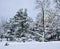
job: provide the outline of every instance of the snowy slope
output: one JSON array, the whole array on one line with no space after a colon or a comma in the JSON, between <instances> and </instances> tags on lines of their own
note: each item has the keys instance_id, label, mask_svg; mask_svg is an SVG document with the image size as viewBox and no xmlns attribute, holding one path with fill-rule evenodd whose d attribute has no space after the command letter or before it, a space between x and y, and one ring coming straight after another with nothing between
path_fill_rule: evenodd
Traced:
<instances>
[{"instance_id":1,"label":"snowy slope","mask_svg":"<svg viewBox=\"0 0 60 49\"><path fill-rule=\"evenodd\" d=\"M59 41L49 42L34 42L36 41L28 42L24 42L26 43L20 42L22 43L18 42L6 42L8 43L10 44L7 46L3 46L5 45L6 41L2 41L4 42L0 42L0 49L60 49L60 42Z\"/></svg>"}]
</instances>

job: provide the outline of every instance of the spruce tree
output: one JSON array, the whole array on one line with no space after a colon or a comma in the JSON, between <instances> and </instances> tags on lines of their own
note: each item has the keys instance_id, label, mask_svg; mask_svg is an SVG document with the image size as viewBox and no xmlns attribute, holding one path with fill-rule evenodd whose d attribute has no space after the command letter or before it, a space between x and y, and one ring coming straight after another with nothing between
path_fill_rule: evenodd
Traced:
<instances>
[{"instance_id":1,"label":"spruce tree","mask_svg":"<svg viewBox=\"0 0 60 49\"><path fill-rule=\"evenodd\" d=\"M23 9L20 9L14 17L10 19L10 29L9 27L10 31L10 33L9 33L11 37L12 35L12 39L10 38L12 40L14 38L22 38L23 41L28 39L29 31L28 32L29 28L29 23L30 23L28 18L29 18L27 14L27 10L26 8L24 12L23 13Z\"/></svg>"}]
</instances>

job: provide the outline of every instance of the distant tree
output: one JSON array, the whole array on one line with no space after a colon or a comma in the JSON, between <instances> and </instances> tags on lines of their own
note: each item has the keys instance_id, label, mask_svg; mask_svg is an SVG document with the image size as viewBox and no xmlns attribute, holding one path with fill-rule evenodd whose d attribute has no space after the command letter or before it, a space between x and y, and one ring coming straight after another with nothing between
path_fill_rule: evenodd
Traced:
<instances>
[{"instance_id":1,"label":"distant tree","mask_svg":"<svg viewBox=\"0 0 60 49\"><path fill-rule=\"evenodd\" d=\"M41 17L41 21L40 19L41 23L40 22L41 26L40 24L42 31L41 29L42 33L42 39L40 40L45 41L45 28L44 24L45 26L44 21L45 17L46 13L45 15L46 9L50 10L48 8L49 6L48 5L50 4L49 0L36 0L37 6L35 7L41 9L39 10L41 14L40 15L39 17Z\"/></svg>"},{"instance_id":2,"label":"distant tree","mask_svg":"<svg viewBox=\"0 0 60 49\"><path fill-rule=\"evenodd\" d=\"M0 34L1 42L4 37L5 29L4 29L7 19L5 18L1 18L0 21L1 21L0 24L1 22L0 27Z\"/></svg>"}]
</instances>

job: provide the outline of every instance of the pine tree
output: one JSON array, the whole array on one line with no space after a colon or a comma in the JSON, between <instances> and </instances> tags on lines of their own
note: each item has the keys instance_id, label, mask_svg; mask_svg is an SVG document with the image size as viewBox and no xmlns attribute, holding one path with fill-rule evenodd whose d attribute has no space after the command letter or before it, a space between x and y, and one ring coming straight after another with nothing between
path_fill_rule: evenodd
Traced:
<instances>
[{"instance_id":1,"label":"pine tree","mask_svg":"<svg viewBox=\"0 0 60 49\"><path fill-rule=\"evenodd\" d=\"M60 37L60 32L59 34L60 30L60 0L54 0L56 4L55 8L56 10L56 15L55 13L56 17L55 15L56 19L55 21L57 22L55 22L56 26L54 27L56 27L57 39L58 40L60 40L59 35Z\"/></svg>"},{"instance_id":2,"label":"pine tree","mask_svg":"<svg viewBox=\"0 0 60 49\"><path fill-rule=\"evenodd\" d=\"M10 40L17 40L14 38L18 38L22 39L23 42L25 42L25 40L28 40L32 34L31 35L31 30L29 28L31 27L29 27L32 19L29 19L28 15L27 14L27 9L25 9L24 13L23 10L24 9L20 9L17 13L13 18L10 18L9 29L9 30L11 30L6 33L9 34L10 38ZM30 31L29 32L29 30L30 30Z\"/></svg>"}]
</instances>

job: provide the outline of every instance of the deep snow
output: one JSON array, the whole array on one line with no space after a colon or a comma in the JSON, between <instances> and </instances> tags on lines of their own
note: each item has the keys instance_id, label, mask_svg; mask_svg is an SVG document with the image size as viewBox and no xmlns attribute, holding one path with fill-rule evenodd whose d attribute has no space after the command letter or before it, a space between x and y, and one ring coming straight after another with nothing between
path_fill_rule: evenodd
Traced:
<instances>
[{"instance_id":1,"label":"deep snow","mask_svg":"<svg viewBox=\"0 0 60 49\"><path fill-rule=\"evenodd\" d=\"M6 41L2 41L1 43L0 41L0 49L60 49L60 41L56 41L48 42L34 42L36 41L28 42L24 42L26 43L20 42L6 42L10 45L6 46L5 45Z\"/></svg>"}]
</instances>

